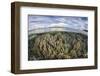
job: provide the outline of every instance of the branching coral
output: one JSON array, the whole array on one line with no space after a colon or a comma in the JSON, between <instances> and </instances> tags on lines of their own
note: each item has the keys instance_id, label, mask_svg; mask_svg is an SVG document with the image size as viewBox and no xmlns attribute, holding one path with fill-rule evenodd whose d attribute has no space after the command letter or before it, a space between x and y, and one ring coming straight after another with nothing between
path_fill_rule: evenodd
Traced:
<instances>
[{"instance_id":1,"label":"branching coral","mask_svg":"<svg viewBox=\"0 0 100 76\"><path fill-rule=\"evenodd\" d=\"M48 32L50 33L45 33L37 35L37 36L30 40L29 41L29 60L36 60L34 59L39 60L54 59L66 59L81 58L86 58L87 56L87 36L82 34L69 32Z\"/></svg>"}]
</instances>

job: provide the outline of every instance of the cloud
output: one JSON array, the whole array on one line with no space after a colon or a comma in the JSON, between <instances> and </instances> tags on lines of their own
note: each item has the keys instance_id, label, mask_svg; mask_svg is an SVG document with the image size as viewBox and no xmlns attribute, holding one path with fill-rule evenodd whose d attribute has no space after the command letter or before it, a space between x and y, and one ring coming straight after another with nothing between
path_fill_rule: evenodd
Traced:
<instances>
[{"instance_id":1,"label":"cloud","mask_svg":"<svg viewBox=\"0 0 100 76\"><path fill-rule=\"evenodd\" d=\"M29 16L29 30L34 29L48 27L69 27L75 29L83 30L87 30L88 28L88 18L86 17L78 17L64 16L65 17L61 16Z\"/></svg>"},{"instance_id":2,"label":"cloud","mask_svg":"<svg viewBox=\"0 0 100 76\"><path fill-rule=\"evenodd\" d=\"M66 27L66 24L64 23L53 23L48 26L50 27Z\"/></svg>"}]
</instances>

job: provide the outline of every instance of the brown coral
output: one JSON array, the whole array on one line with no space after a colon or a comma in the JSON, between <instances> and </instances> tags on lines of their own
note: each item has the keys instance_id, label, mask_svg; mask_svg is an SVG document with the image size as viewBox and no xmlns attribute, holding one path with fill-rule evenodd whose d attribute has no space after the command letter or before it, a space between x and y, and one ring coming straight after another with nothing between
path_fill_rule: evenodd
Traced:
<instances>
[{"instance_id":1,"label":"brown coral","mask_svg":"<svg viewBox=\"0 0 100 76\"><path fill-rule=\"evenodd\" d=\"M42 60L49 59L63 59L78 58L83 58L87 57L87 36L81 34L68 32L52 32L48 33L45 33L38 35L32 39L30 40L29 41L29 45L30 49L29 47L29 54L30 56L29 60L33 59L30 57L34 57L33 60L39 60L44 59ZM30 42L32 44L30 45ZM31 46L32 46L31 48L30 46ZM31 50L31 54L30 52Z\"/></svg>"}]
</instances>

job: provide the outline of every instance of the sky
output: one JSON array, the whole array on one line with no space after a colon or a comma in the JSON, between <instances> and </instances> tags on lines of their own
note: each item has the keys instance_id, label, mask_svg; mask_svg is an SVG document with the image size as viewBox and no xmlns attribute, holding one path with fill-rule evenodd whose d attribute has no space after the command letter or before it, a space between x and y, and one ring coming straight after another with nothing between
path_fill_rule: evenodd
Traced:
<instances>
[{"instance_id":1,"label":"sky","mask_svg":"<svg viewBox=\"0 0 100 76\"><path fill-rule=\"evenodd\" d=\"M28 22L29 26L28 24L28 30L37 29L38 28L53 27L67 27L75 29L84 30L88 30L88 17L82 17L68 16L50 16L36 15L29 15L28 18Z\"/></svg>"}]
</instances>

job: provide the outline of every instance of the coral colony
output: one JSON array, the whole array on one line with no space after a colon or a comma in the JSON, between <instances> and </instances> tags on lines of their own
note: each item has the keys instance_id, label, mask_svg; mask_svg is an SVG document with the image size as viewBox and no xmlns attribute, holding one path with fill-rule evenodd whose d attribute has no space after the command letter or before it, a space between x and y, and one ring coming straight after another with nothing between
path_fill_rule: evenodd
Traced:
<instances>
[{"instance_id":1,"label":"coral colony","mask_svg":"<svg viewBox=\"0 0 100 76\"><path fill-rule=\"evenodd\" d=\"M87 31L88 33L87 26L88 21L87 17L68 17L52 16L29 16L29 27L28 44L28 60L45 60L62 59L73 59L82 58L86 58L88 57L87 53L88 55L88 38ZM51 25L53 26L50 26Z\"/></svg>"}]
</instances>

